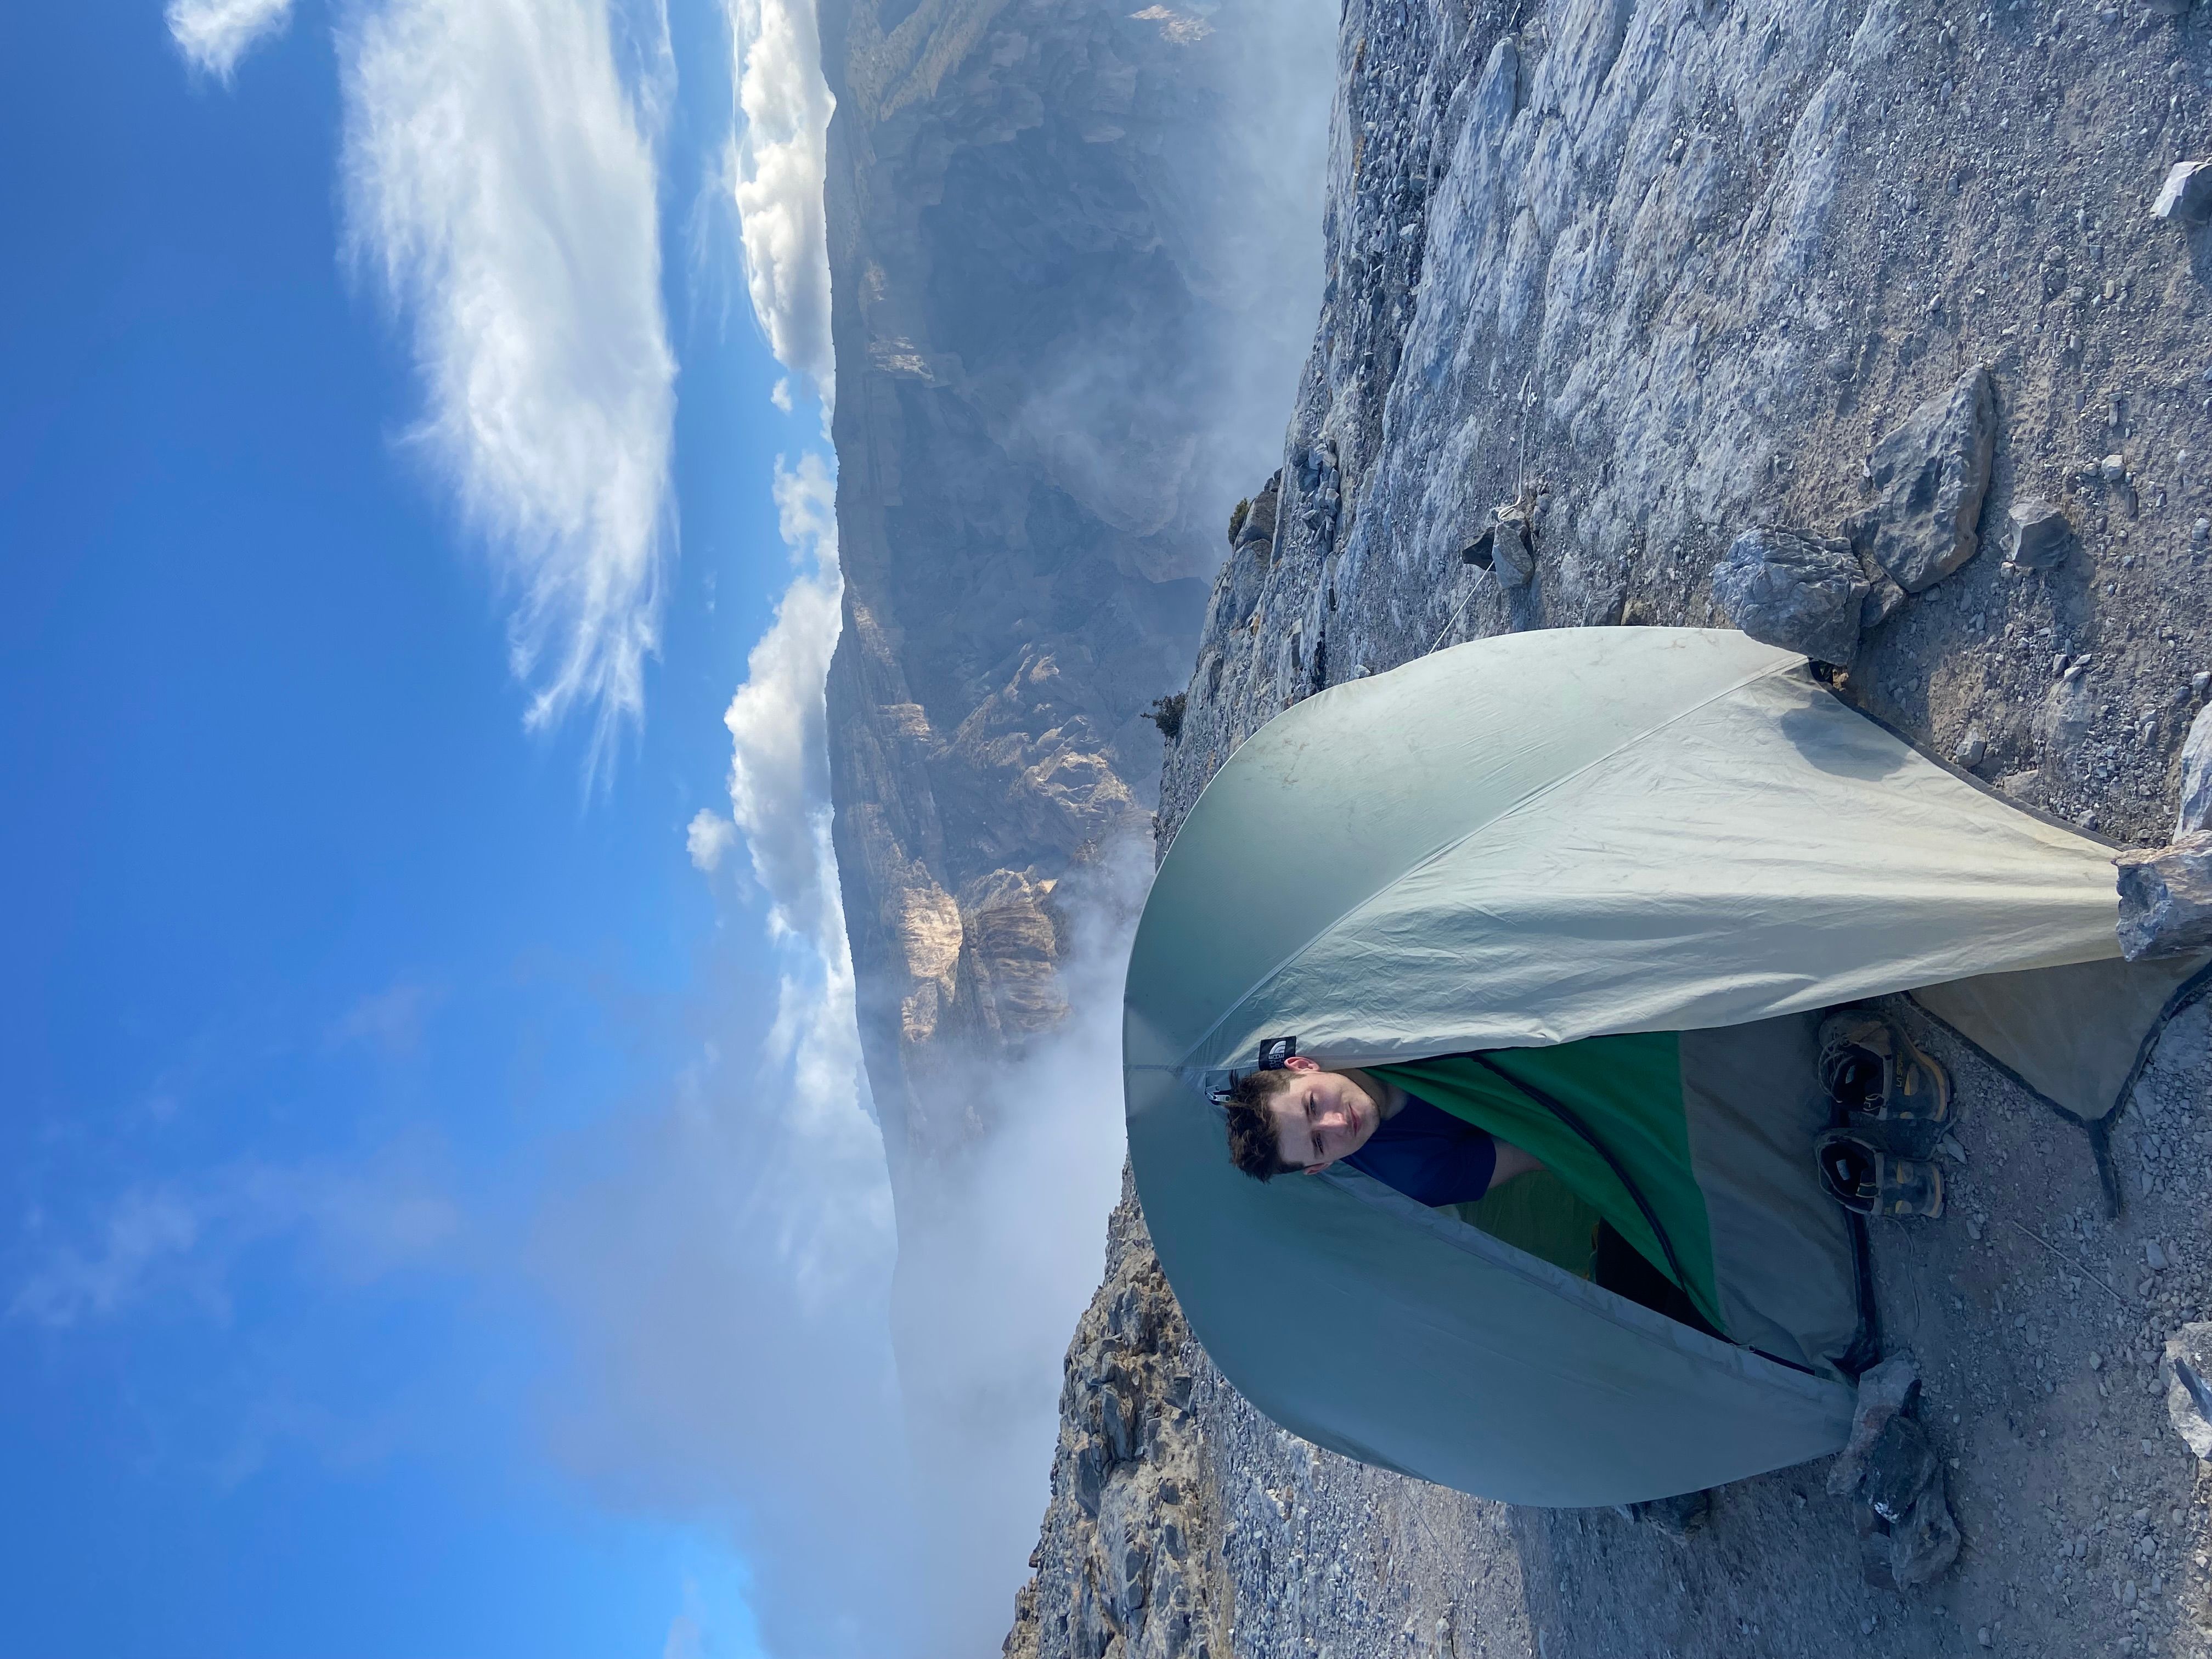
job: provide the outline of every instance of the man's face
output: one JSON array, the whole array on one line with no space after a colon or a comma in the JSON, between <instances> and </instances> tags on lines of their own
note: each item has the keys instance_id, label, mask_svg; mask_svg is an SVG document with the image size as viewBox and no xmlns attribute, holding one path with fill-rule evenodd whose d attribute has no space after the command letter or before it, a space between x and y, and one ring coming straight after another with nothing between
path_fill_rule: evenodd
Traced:
<instances>
[{"instance_id":1,"label":"man's face","mask_svg":"<svg viewBox=\"0 0 2212 1659\"><path fill-rule=\"evenodd\" d=\"M1285 1069L1293 1074L1290 1083L1267 1100L1275 1121L1279 1151L1285 1164L1302 1166L1310 1174L1358 1150L1374 1132L1381 1118L1378 1103L1348 1075L1322 1070L1312 1060L1294 1055L1285 1062Z\"/></svg>"}]
</instances>

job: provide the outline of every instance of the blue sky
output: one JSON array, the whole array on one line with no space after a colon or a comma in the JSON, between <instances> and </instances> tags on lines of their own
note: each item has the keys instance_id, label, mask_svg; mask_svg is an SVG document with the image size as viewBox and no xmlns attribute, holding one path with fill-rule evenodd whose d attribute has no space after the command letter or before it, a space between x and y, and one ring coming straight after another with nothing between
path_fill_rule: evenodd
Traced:
<instances>
[{"instance_id":1,"label":"blue sky","mask_svg":"<svg viewBox=\"0 0 2212 1659\"><path fill-rule=\"evenodd\" d=\"M152 0L13 11L0 114L11 259L0 263L0 534L15 598L0 612L0 765L9 780L0 1132L0 1619L11 1652L122 1659L744 1655L805 1595L760 1544L775 1480L751 1439L695 1448L683 1434L748 1397L744 1287L716 1281L696 1229L742 1224L757 1188L665 1189L779 1054L770 1020L820 964L766 937L769 915L826 939L835 893L783 884L759 816L731 823L732 693L778 665L754 651L825 612L801 456L822 449L805 301L753 322L772 248L743 265L724 178L732 95L729 21L708 0L672 0L657 61L652 5L548 0L574 36L610 48L647 170L569 185L558 153L496 196L524 221L441 259L407 243L405 211L468 215L481 200L422 210L380 122L425 62L509 61L434 0L248 0L261 23L228 78L188 63ZM453 297L516 247L581 293L536 297L611 334L506 368L454 334L478 313ZM865 1137L840 1120L851 1258L779 1257L765 1291L807 1317L806 1271L866 1291L878 1222ZM858 1327L827 1345L865 1401L881 1358ZM448 392L511 370L512 385L459 426ZM607 217L648 240L602 258ZM552 406L605 416L599 428L541 424ZM675 377L648 372L656 327Z\"/></svg>"}]
</instances>

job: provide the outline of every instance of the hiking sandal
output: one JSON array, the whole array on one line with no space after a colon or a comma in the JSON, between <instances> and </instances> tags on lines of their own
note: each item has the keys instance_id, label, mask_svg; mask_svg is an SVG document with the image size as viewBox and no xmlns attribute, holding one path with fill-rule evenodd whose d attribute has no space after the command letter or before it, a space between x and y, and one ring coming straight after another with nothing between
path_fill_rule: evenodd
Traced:
<instances>
[{"instance_id":1,"label":"hiking sandal","mask_svg":"<svg viewBox=\"0 0 2212 1659\"><path fill-rule=\"evenodd\" d=\"M1865 1008L1844 1008L1827 1016L1819 1031L1819 1068L1821 1083L1832 1099L1852 1115L1876 1121L1948 1125L1953 1118L1953 1093L1947 1071L1934 1057L1913 1042L1900 1026Z\"/></svg>"},{"instance_id":2,"label":"hiking sandal","mask_svg":"<svg viewBox=\"0 0 2212 1659\"><path fill-rule=\"evenodd\" d=\"M1943 1210L1943 1182L1941 1170L1932 1162L1897 1157L1850 1130L1832 1130L1821 1135L1814 1144L1815 1157L1823 1190L1844 1207L1866 1217L1940 1217Z\"/></svg>"}]
</instances>

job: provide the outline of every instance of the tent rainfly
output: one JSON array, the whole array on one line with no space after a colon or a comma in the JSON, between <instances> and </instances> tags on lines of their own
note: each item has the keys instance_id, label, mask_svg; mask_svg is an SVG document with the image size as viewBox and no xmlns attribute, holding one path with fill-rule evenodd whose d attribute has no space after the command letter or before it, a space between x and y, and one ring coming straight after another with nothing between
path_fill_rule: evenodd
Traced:
<instances>
[{"instance_id":1,"label":"tent rainfly","mask_svg":"<svg viewBox=\"0 0 2212 1659\"><path fill-rule=\"evenodd\" d=\"M2120 962L2112 848L2022 811L1917 750L1817 684L1802 659L1722 630L1548 630L1469 643L1300 702L1243 745L1208 785L1160 867L1135 937L1125 994L1124 1054L1130 1158L1154 1246L1193 1328L1223 1374L1277 1424L1350 1456L1490 1498L1544 1506L1626 1503L1703 1488L1834 1451L1845 1438L1854 1398L1841 1363L1860 1317L1845 1217L1819 1194L1809 1147L1830 1111L1814 1073L1817 1010L1905 991L2051 1104L2093 1127L2123 1099L2161 1021L2212 981L2203 961ZM1702 1217L1718 1340L1626 1300L1449 1210L1430 1210L1350 1170L1255 1183L1230 1165L1213 1092L1285 1042L1329 1068L1540 1047L1634 1033L1678 1033L1679 1152Z\"/></svg>"}]
</instances>

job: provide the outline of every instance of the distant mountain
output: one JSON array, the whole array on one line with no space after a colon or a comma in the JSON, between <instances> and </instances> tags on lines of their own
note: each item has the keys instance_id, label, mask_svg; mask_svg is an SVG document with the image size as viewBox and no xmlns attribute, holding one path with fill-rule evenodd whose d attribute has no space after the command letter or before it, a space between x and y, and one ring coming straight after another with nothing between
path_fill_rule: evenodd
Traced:
<instances>
[{"instance_id":1,"label":"distant mountain","mask_svg":"<svg viewBox=\"0 0 2212 1659\"><path fill-rule=\"evenodd\" d=\"M1320 294L1318 214L1334 7L1325 0L823 0L823 70L836 100L827 178L845 624L828 681L835 832L866 1069L888 1154L901 1239L895 1325L909 1420L927 1422L916 1457L946 1481L1000 1482L1006 1538L969 1540L969 1553L1006 1557L988 1593L1002 1622L1037 1513L1054 1429L1049 1384L1080 1291L1038 1349L1039 1398L1020 1467L977 1473L1012 1431L967 1344L948 1328L968 1300L989 1299L1006 1252L973 1235L975 1168L1009 1115L996 1085L1066 1028L1073 931L1106 899L1111 868L1150 869L1162 736L1144 711L1186 683L1233 503L1271 472ZM1109 1153L1082 1232L1088 1284L1115 1176Z\"/></svg>"},{"instance_id":2,"label":"distant mountain","mask_svg":"<svg viewBox=\"0 0 2212 1659\"><path fill-rule=\"evenodd\" d=\"M1000 1057L1059 1021L1057 885L1104 842L1146 833L1157 784L1160 734L1140 717L1151 700L1184 684L1239 472L1265 474L1311 319L1310 304L1257 387L1223 343L1244 341L1299 263L1318 266L1314 227L1268 223L1251 153L1225 125L1242 120L1233 84L1266 9L1036 0L829 0L821 9L825 73L836 97L828 181L846 628L829 681L836 837L869 1076L898 1182L988 1127L943 1076L957 1061Z\"/></svg>"}]
</instances>

